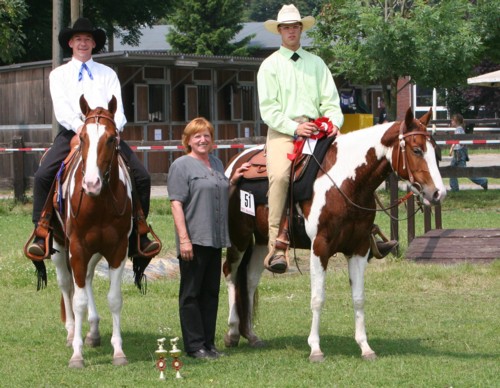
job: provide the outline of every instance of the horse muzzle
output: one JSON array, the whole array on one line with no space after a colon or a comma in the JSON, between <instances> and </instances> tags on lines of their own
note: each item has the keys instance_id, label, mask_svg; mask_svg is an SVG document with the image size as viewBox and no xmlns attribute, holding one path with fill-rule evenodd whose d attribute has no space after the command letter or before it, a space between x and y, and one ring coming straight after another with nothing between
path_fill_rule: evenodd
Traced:
<instances>
[{"instance_id":1,"label":"horse muzzle","mask_svg":"<svg viewBox=\"0 0 500 388\"><path fill-rule=\"evenodd\" d=\"M82 187L86 195L93 197L100 195L103 186L102 181L102 179L98 176L94 177L96 178L90 179L84 176L82 183Z\"/></svg>"}]
</instances>

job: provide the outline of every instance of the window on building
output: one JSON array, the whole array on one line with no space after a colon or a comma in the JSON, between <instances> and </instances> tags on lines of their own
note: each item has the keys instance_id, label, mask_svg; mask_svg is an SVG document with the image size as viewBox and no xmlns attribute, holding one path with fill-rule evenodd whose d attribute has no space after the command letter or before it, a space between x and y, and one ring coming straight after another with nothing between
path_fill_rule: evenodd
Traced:
<instances>
[{"instance_id":1,"label":"window on building","mask_svg":"<svg viewBox=\"0 0 500 388\"><path fill-rule=\"evenodd\" d=\"M415 108L415 114L417 118L429 111L430 107L434 109L434 98L436 103L435 109L436 111L436 119L448 119L448 111L446 106L445 97L445 92L441 92L441 90L435 90L432 88L419 87L418 85L413 85L413 105Z\"/></svg>"}]
</instances>

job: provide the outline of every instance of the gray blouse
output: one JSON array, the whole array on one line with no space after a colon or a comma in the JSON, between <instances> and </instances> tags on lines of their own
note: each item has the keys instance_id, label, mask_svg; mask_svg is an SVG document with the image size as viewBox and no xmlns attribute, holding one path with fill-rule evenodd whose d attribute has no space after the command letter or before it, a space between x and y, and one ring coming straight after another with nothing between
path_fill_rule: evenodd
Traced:
<instances>
[{"instance_id":1,"label":"gray blouse","mask_svg":"<svg viewBox=\"0 0 500 388\"><path fill-rule=\"evenodd\" d=\"M172 164L169 170L167 182L168 195L170 200L176 200L182 203L188 232L192 244L217 248L228 247L230 243L228 228L228 204L229 182L224 173L224 168L220 159L210 153L209 158L211 170L201 161L187 155L177 158ZM176 230L177 255L180 255L179 237Z\"/></svg>"}]
</instances>

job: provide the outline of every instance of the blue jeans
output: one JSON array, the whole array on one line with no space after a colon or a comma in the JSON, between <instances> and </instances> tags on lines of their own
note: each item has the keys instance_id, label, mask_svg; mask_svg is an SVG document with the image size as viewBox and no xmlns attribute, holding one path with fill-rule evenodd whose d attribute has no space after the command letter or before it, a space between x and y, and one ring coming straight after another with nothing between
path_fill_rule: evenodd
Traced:
<instances>
[{"instance_id":1,"label":"blue jeans","mask_svg":"<svg viewBox=\"0 0 500 388\"><path fill-rule=\"evenodd\" d=\"M455 167L466 167L466 154L462 148L458 150L453 151L453 156L451 160L450 166ZM472 182L484 188L488 182L487 178L469 178ZM450 186L452 191L459 191L459 186L457 178L450 178Z\"/></svg>"}]
</instances>

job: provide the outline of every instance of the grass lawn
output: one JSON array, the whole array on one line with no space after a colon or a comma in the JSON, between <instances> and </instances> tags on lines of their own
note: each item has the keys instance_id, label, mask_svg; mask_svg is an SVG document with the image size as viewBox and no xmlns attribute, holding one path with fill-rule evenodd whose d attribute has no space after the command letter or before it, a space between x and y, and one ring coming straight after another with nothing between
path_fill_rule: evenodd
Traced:
<instances>
[{"instance_id":1,"label":"grass lawn","mask_svg":"<svg viewBox=\"0 0 500 388\"><path fill-rule=\"evenodd\" d=\"M373 260L366 271L366 321L369 343L378 355L376 362L363 361L354 338L353 316L347 269L344 259L339 256L331 260L327 276L327 297L321 320L321 347L327 358L322 364L312 364L308 362L309 348L307 341L311 318L309 306L310 290L308 274L293 273L277 276L265 272L260 287L260 301L255 330L268 344L264 349L251 349L243 339L239 347L225 350L227 356L215 361L197 361L183 356L182 380L175 380L173 370L166 369L167 382L160 382L155 367L156 339L181 336L177 307L178 278L149 281L147 294L143 295L129 282L123 282L124 304L122 318L123 347L129 361L128 367L111 366L111 319L106 300L108 280L96 276L94 288L101 319L102 347L84 350L86 366L84 370L70 370L67 366L72 350L65 346L65 329L59 318L59 293L53 264L48 262L48 288L37 292L32 264L22 255L22 247L32 229L30 220L31 204L20 204L10 200L0 200L0 348L1 387L154 387L166 384L187 387L255 387L499 387L500 364L498 315L500 310L500 260L487 265L421 265L405 261L406 242L402 241L401 256L379 261ZM463 228L498 227L500 223L500 195L494 189L486 192L469 190L450 194L443 206L444 228ZM172 257L174 249L172 219L165 199L153 199L150 221L165 245L161 257ZM222 349L228 313L226 288L222 283L217 331L217 346ZM376 221L388 232L389 219L381 213ZM300 251L299 266L307 269L307 255ZM405 222L401 221L400 235L406 237ZM382 199L388 198L386 193L381 193Z\"/></svg>"}]
</instances>

